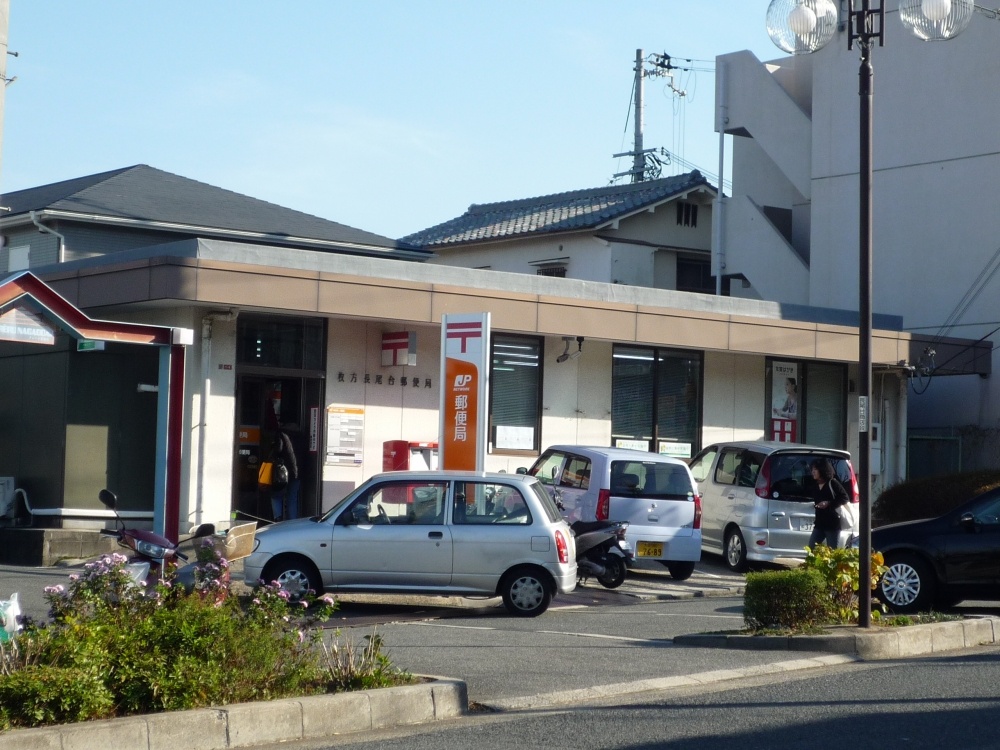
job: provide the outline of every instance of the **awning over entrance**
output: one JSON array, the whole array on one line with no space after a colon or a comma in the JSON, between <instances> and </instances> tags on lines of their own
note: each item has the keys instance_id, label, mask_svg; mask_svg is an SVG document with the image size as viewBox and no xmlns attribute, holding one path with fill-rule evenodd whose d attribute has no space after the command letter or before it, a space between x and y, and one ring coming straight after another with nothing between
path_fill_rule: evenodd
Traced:
<instances>
[{"instance_id":1,"label":"awning over entrance","mask_svg":"<svg viewBox=\"0 0 1000 750\"><path fill-rule=\"evenodd\" d=\"M92 319L31 273L24 271L0 280L0 340L30 345L50 346L55 343L57 333L64 333L77 341L77 350L101 349L106 342L159 346L159 379L156 428L156 466L154 482L154 528L172 539L178 536L181 480L181 450L184 401L184 367L185 347L193 342L193 331L188 329Z\"/></svg>"}]
</instances>

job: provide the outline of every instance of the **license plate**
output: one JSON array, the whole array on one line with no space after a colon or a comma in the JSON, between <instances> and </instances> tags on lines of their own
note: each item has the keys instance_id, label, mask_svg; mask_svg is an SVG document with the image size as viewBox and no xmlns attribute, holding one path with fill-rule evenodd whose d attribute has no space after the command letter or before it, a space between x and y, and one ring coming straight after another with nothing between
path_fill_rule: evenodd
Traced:
<instances>
[{"instance_id":1,"label":"license plate","mask_svg":"<svg viewBox=\"0 0 1000 750\"><path fill-rule=\"evenodd\" d=\"M800 531L812 531L814 525L812 521L799 521L799 525L798 527Z\"/></svg>"},{"instance_id":2,"label":"license plate","mask_svg":"<svg viewBox=\"0 0 1000 750\"><path fill-rule=\"evenodd\" d=\"M658 543L639 541L637 544L637 553L639 557L662 557L663 553L663 543Z\"/></svg>"}]
</instances>

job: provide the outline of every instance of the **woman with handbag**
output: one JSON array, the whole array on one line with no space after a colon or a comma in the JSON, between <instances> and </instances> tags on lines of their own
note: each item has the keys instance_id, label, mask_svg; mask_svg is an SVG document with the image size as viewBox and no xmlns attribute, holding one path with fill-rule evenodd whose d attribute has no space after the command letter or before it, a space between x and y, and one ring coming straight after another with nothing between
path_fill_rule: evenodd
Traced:
<instances>
[{"instance_id":1,"label":"woman with handbag","mask_svg":"<svg viewBox=\"0 0 1000 750\"><path fill-rule=\"evenodd\" d=\"M811 464L812 476L815 482L814 499L815 515L813 529L807 545L811 548L820 543L824 543L831 548L837 548L842 528L841 519L837 507L849 504L849 498L846 490L836 478L832 463L827 458L817 458Z\"/></svg>"},{"instance_id":2,"label":"woman with handbag","mask_svg":"<svg viewBox=\"0 0 1000 750\"><path fill-rule=\"evenodd\" d=\"M273 517L275 521L290 520L298 517L298 507L300 484L298 461L292 441L282 424L275 437L271 452L271 459L274 465L271 487L271 497Z\"/></svg>"}]
</instances>

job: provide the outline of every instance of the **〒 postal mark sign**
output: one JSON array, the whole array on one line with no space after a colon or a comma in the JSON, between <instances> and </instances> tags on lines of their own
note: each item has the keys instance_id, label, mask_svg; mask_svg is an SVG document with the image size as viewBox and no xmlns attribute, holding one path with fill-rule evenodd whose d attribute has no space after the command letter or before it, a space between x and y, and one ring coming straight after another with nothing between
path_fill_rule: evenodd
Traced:
<instances>
[{"instance_id":1,"label":"\u3012 postal mark sign","mask_svg":"<svg viewBox=\"0 0 1000 750\"><path fill-rule=\"evenodd\" d=\"M442 322L441 403L440 448L439 461L442 469L483 470L486 439L487 382L489 369L490 339L490 313L443 315Z\"/></svg>"}]
</instances>

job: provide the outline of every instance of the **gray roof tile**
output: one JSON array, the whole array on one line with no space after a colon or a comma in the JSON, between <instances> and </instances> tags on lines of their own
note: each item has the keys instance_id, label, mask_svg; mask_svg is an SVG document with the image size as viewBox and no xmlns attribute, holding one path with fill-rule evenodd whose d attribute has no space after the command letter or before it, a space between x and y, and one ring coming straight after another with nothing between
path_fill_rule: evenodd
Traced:
<instances>
[{"instance_id":1,"label":"gray roof tile","mask_svg":"<svg viewBox=\"0 0 1000 750\"><path fill-rule=\"evenodd\" d=\"M427 248L503 239L529 235L591 229L670 199L700 186L715 190L698 170L689 173L650 181L574 191L532 198L480 205L473 204L462 216L401 238L407 244Z\"/></svg>"},{"instance_id":2,"label":"gray roof tile","mask_svg":"<svg viewBox=\"0 0 1000 750\"><path fill-rule=\"evenodd\" d=\"M287 236L293 245L296 238L369 246L387 249L415 249L402 242L160 170L143 164L8 193L0 197L0 204L9 208L4 218L46 209L103 217L167 223L191 228L191 234L198 234L198 229L260 233L272 236Z\"/></svg>"}]
</instances>

